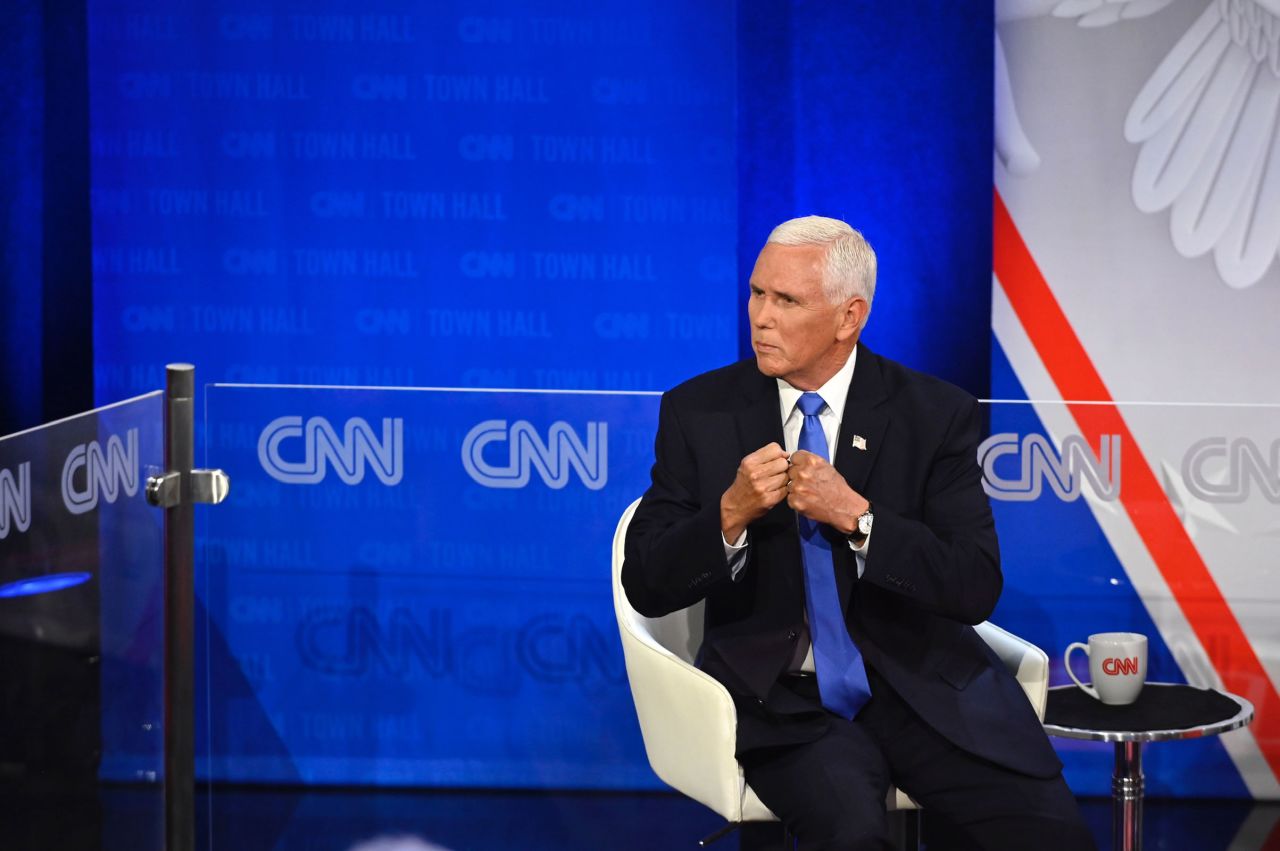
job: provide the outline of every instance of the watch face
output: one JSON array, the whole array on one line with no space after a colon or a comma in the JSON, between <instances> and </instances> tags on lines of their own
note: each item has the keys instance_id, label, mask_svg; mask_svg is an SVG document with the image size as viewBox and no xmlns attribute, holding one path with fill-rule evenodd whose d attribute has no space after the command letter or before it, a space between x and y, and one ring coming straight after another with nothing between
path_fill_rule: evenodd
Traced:
<instances>
[{"instance_id":1,"label":"watch face","mask_svg":"<svg viewBox=\"0 0 1280 851\"><path fill-rule=\"evenodd\" d=\"M872 529L873 521L873 515L869 512L868 512L861 515L858 519L858 530L861 535L869 535Z\"/></svg>"}]
</instances>

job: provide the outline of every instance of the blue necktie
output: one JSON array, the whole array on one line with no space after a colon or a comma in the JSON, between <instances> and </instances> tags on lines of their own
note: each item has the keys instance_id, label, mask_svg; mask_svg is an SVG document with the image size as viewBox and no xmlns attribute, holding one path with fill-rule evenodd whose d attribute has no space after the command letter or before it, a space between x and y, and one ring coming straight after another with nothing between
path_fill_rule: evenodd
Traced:
<instances>
[{"instance_id":1,"label":"blue necktie","mask_svg":"<svg viewBox=\"0 0 1280 851\"><path fill-rule=\"evenodd\" d=\"M808 614L817 678L823 706L837 715L851 719L870 698L870 690L862 657L847 629L841 608L835 577L835 567L829 543L821 532L819 524L802 515L798 515ZM813 392L805 392L797 403L804 417L797 447L829 460L826 438L818 414L827 406L821 396Z\"/></svg>"}]
</instances>

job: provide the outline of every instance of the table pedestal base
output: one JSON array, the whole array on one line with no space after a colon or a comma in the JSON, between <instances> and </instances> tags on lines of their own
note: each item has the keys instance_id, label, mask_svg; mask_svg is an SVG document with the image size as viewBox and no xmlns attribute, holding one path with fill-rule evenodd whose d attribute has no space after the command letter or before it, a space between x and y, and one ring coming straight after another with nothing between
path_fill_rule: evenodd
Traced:
<instances>
[{"instance_id":1,"label":"table pedestal base","mask_svg":"<svg viewBox=\"0 0 1280 851\"><path fill-rule=\"evenodd\" d=\"M1117 741L1115 745L1115 758L1113 778L1113 848L1117 851L1139 851L1142 847L1142 834L1144 782L1141 760L1142 743L1138 741Z\"/></svg>"},{"instance_id":2,"label":"table pedestal base","mask_svg":"<svg viewBox=\"0 0 1280 851\"><path fill-rule=\"evenodd\" d=\"M1141 759L1143 742L1201 738L1241 728L1254 720L1253 704L1242 697L1214 689L1201 689L1186 685L1147 682L1136 702L1143 711L1136 713L1140 728L1134 729L1135 718L1131 717L1118 726L1116 712L1125 713L1126 707L1106 706L1086 695L1074 686L1057 686L1049 688L1044 715L1045 730L1051 735L1074 739L1113 742L1115 747L1113 782L1113 848L1119 851L1137 851L1142 848L1144 781ZM1178 701L1186 701L1193 711L1169 714L1168 710Z\"/></svg>"}]
</instances>

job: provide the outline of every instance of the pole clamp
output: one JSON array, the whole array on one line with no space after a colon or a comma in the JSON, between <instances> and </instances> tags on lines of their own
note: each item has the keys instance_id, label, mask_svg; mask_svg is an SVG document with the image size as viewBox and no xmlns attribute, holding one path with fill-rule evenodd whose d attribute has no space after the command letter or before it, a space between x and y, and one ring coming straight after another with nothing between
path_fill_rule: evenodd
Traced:
<instances>
[{"instance_id":1,"label":"pole clamp","mask_svg":"<svg viewBox=\"0 0 1280 851\"><path fill-rule=\"evenodd\" d=\"M199 504L220 504L229 493L230 477L221 469L196 469L191 471L191 480L192 502ZM145 494L148 503L153 506L167 509L180 505L180 472L171 471L159 476L151 476L147 478Z\"/></svg>"}]
</instances>

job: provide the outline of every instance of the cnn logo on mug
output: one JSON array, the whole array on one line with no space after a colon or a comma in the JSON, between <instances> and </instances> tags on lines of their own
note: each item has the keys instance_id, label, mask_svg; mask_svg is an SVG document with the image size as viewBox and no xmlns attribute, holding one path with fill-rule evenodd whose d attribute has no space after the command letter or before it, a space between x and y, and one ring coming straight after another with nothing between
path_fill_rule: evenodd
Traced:
<instances>
[{"instance_id":1,"label":"cnn logo on mug","mask_svg":"<svg viewBox=\"0 0 1280 851\"><path fill-rule=\"evenodd\" d=\"M1105 704L1120 705L1133 703L1139 696L1146 678L1148 641L1143 634L1124 632L1090 634L1087 644L1073 641L1067 648L1064 655L1064 665L1070 678L1085 692ZM1089 659L1090 684L1081 683L1071 668L1071 654L1075 649L1083 650Z\"/></svg>"}]
</instances>

